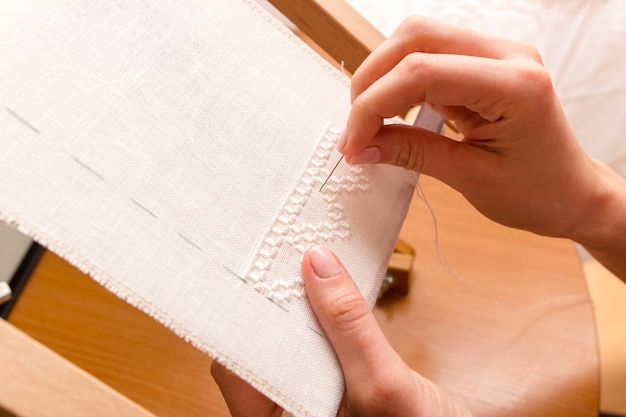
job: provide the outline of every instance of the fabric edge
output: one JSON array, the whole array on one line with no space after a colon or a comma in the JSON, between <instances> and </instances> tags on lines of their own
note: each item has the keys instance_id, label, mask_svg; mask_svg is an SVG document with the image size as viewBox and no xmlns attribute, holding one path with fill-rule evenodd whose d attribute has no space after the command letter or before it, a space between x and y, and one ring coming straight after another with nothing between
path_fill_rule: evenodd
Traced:
<instances>
[{"instance_id":1,"label":"fabric edge","mask_svg":"<svg viewBox=\"0 0 626 417\"><path fill-rule=\"evenodd\" d=\"M318 417L305 410L303 405L295 402L267 381L258 377L250 370L244 367L227 355L222 354L218 349L193 334L183 325L172 319L167 313L153 305L150 301L138 295L117 279L106 273L100 268L68 246L47 235L36 230L36 228L26 222L22 222L19 217L9 213L0 207L0 220L36 241L44 247L64 259L120 299L141 311L160 323L179 337L206 354L250 384L256 389L273 400L279 402L297 417Z\"/></svg>"}]
</instances>

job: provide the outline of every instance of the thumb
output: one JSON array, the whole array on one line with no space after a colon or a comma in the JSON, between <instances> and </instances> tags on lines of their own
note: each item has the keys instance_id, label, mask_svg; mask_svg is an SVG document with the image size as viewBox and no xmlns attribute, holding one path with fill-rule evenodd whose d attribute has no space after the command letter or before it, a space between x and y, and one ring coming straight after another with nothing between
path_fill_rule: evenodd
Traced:
<instances>
[{"instance_id":1,"label":"thumb","mask_svg":"<svg viewBox=\"0 0 626 417\"><path fill-rule=\"evenodd\" d=\"M357 392L366 392L368 389L360 389L361 385L369 384L372 380L384 380L389 373L390 365L401 360L388 342L377 323L368 305L343 265L329 249L316 246L305 254L302 264L302 273L309 301L322 329L336 352L346 380L346 386Z\"/></svg>"},{"instance_id":2,"label":"thumb","mask_svg":"<svg viewBox=\"0 0 626 417\"><path fill-rule=\"evenodd\" d=\"M305 254L302 264L302 273L310 304L324 332L335 350L343 372L346 388L344 405L339 415L344 416L362 415L377 416L439 415L456 416L470 416L464 410L451 400L435 385L412 371L402 360L387 341L359 290L342 264L329 249L316 246Z\"/></svg>"},{"instance_id":3,"label":"thumb","mask_svg":"<svg viewBox=\"0 0 626 417\"><path fill-rule=\"evenodd\" d=\"M377 134L367 147L353 155L346 155L346 161L351 164L361 164L382 163L396 166L415 171L438 178L447 183L455 182L450 172L461 172L474 167L477 149L465 143L454 140L422 128L408 125L393 124L381 127ZM451 166L459 169L450 170Z\"/></svg>"}]
</instances>

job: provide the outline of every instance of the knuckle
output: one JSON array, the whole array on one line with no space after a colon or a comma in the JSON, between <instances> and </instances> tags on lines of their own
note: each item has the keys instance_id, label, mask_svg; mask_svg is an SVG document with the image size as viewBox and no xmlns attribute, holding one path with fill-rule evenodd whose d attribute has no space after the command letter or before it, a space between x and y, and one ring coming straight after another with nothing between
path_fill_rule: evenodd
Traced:
<instances>
[{"instance_id":1,"label":"knuckle","mask_svg":"<svg viewBox=\"0 0 626 417\"><path fill-rule=\"evenodd\" d=\"M351 78L350 83L350 87L351 97L353 98L353 102L357 100L360 96L367 88L370 84L367 72L362 65L354 72Z\"/></svg>"},{"instance_id":2,"label":"knuckle","mask_svg":"<svg viewBox=\"0 0 626 417\"><path fill-rule=\"evenodd\" d=\"M519 53L528 59L541 65L543 65L543 61L541 55L536 47L531 44L524 42L519 41L518 44Z\"/></svg>"},{"instance_id":3,"label":"knuckle","mask_svg":"<svg viewBox=\"0 0 626 417\"><path fill-rule=\"evenodd\" d=\"M425 54L419 53L410 53L401 60L399 64L399 69L405 72L407 76L414 77L420 75L426 75L429 71L426 70L433 66L436 61L437 55L429 55L427 60Z\"/></svg>"},{"instance_id":4,"label":"knuckle","mask_svg":"<svg viewBox=\"0 0 626 417\"><path fill-rule=\"evenodd\" d=\"M398 72L398 77L409 80L415 80L415 90L411 91L416 104L427 100L425 85L434 90L444 87L438 80L448 71L441 55L418 52L412 52L404 57L397 65Z\"/></svg>"},{"instance_id":5,"label":"knuckle","mask_svg":"<svg viewBox=\"0 0 626 417\"><path fill-rule=\"evenodd\" d=\"M424 156L422 150L417 141L413 140L407 140L400 143L394 150L392 157L391 164L409 170L420 172L422 172L424 168Z\"/></svg>"},{"instance_id":6,"label":"knuckle","mask_svg":"<svg viewBox=\"0 0 626 417\"><path fill-rule=\"evenodd\" d=\"M369 107L368 103L367 96L363 94L357 96L354 100L352 104L352 108L356 111L367 110Z\"/></svg>"},{"instance_id":7,"label":"knuckle","mask_svg":"<svg viewBox=\"0 0 626 417\"><path fill-rule=\"evenodd\" d=\"M532 61L541 65L543 65L543 61L541 55L539 51L534 45L524 41L515 39L505 39L501 40L507 45L508 54L503 57L505 58L512 59L519 58Z\"/></svg>"},{"instance_id":8,"label":"knuckle","mask_svg":"<svg viewBox=\"0 0 626 417\"><path fill-rule=\"evenodd\" d=\"M370 313L370 309L361 296L354 293L347 293L339 296L330 302L328 306L327 312L337 330L341 332L353 332L363 328L366 324L366 319Z\"/></svg>"},{"instance_id":9,"label":"knuckle","mask_svg":"<svg viewBox=\"0 0 626 417\"><path fill-rule=\"evenodd\" d=\"M402 39L410 39L425 48L432 47L435 45L427 45L423 43L428 41L429 36L426 34L432 34L441 33L446 31L446 26L441 21L421 15L415 14L408 16L402 20L392 35L392 37L396 37Z\"/></svg>"},{"instance_id":10,"label":"knuckle","mask_svg":"<svg viewBox=\"0 0 626 417\"><path fill-rule=\"evenodd\" d=\"M418 15L410 15L402 20L396 30L395 34L413 36L417 31L422 31L424 26L428 24L428 20L426 17Z\"/></svg>"},{"instance_id":11,"label":"knuckle","mask_svg":"<svg viewBox=\"0 0 626 417\"><path fill-rule=\"evenodd\" d=\"M543 65L535 62L529 62L527 61L523 64L517 66L516 75L521 85L528 86L530 91L534 94L548 90L552 90L553 87L551 78L548 72Z\"/></svg>"}]
</instances>

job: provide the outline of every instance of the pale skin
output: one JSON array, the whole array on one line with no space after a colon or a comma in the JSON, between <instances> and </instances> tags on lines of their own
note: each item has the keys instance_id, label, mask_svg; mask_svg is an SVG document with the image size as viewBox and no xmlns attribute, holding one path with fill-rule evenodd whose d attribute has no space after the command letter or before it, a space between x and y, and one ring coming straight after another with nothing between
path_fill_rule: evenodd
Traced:
<instances>
[{"instance_id":1,"label":"pale skin","mask_svg":"<svg viewBox=\"0 0 626 417\"><path fill-rule=\"evenodd\" d=\"M580 146L564 114L549 77L536 50L526 44L497 38L420 17L413 17L404 21L389 39L370 55L352 77L352 110L338 147L350 164L385 163L420 172L437 178L459 191L484 215L499 223L543 235L567 238L579 243L622 280L626 278L626 181L603 164L590 158ZM343 370L346 389L338 416L465 416L470 414L435 385L408 367L388 344L363 298L339 260L327 249L317 247L308 252L303 259L302 272L309 301L326 335L336 351ZM282 412L276 405L215 363L211 370L234 416L280 416ZM464 138L459 142L417 128L401 125L383 126L383 119L397 114L412 104L428 104L458 126Z\"/></svg>"}]
</instances>

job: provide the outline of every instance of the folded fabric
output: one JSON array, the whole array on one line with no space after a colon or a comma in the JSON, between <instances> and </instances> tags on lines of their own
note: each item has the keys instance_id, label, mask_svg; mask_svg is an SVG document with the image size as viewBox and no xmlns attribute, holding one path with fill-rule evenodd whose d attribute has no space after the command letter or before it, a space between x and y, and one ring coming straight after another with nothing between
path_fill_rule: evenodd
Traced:
<instances>
[{"instance_id":1,"label":"folded fabric","mask_svg":"<svg viewBox=\"0 0 626 417\"><path fill-rule=\"evenodd\" d=\"M296 416L334 416L344 388L336 358L308 306L300 274L301 254L318 243L334 249L352 274L367 300L373 305L415 185L414 174L389 166L348 166L334 148L350 108L347 77L325 63L278 22L253 3L240 0L139 0L108 2L1 0L0 6L0 217L62 256L129 303L140 308L238 374Z\"/></svg>"}]
</instances>

